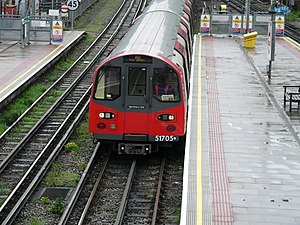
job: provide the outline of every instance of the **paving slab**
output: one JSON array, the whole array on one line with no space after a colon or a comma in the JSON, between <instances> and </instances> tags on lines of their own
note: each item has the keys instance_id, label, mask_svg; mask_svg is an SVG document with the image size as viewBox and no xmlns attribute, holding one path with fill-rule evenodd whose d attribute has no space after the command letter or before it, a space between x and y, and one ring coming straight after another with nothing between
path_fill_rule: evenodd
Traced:
<instances>
[{"instance_id":1,"label":"paving slab","mask_svg":"<svg viewBox=\"0 0 300 225\"><path fill-rule=\"evenodd\" d=\"M19 89L33 78L38 73L50 63L65 51L69 49L71 45L75 43L78 39L82 37L84 33L83 31L65 31L64 33L63 42L55 44L50 44L46 42L33 42L27 46L21 49L21 45L17 42L5 41L0 43L0 108L4 105L9 101L9 96L13 93L17 93Z\"/></svg>"},{"instance_id":2,"label":"paving slab","mask_svg":"<svg viewBox=\"0 0 300 225\"><path fill-rule=\"evenodd\" d=\"M267 37L258 35L254 49L244 49L242 36L227 37L214 35L216 36L197 36L196 40L202 39L199 54L194 54L194 62L200 59L193 74L193 103L190 110L192 123L187 140L190 144L187 153L192 161L193 169L186 180L190 179L192 183L183 189L190 193L197 193L197 198L188 198L187 203L183 200L183 206L188 205L190 200L195 207L193 211L190 207L182 208L188 210L187 218L183 217L181 224L190 224L201 219L203 224L266 225L271 224L276 225L299 224L300 220L300 185L300 150L299 146L300 116L300 110L295 109L291 111L283 108L283 85L300 85L300 46L287 38L276 38L275 60L272 64L272 73L270 79L267 74L266 69L269 62L267 55ZM199 177L199 173L203 173L201 188L195 186L200 183L194 177ZM197 118L193 115L202 107L202 116ZM198 101L199 82L201 78L201 101ZM196 124L201 120L201 132ZM205 144L199 142L199 132ZM200 148L202 157L195 154ZM201 163L200 169L193 164ZM200 102L201 106L196 104Z\"/></svg>"}]
</instances>

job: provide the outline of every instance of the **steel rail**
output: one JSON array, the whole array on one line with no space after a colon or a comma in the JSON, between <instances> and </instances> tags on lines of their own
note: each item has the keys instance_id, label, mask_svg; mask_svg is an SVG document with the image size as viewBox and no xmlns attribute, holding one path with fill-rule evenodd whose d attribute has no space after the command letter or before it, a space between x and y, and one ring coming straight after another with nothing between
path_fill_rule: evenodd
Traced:
<instances>
[{"instance_id":1,"label":"steel rail","mask_svg":"<svg viewBox=\"0 0 300 225\"><path fill-rule=\"evenodd\" d=\"M154 225L156 224L157 215L159 203L160 197L162 186L162 182L164 173L166 158L166 153L164 153L164 155L162 159L161 164L160 173L158 183L156 195L154 207L153 211L152 222L151 224Z\"/></svg>"},{"instance_id":2,"label":"steel rail","mask_svg":"<svg viewBox=\"0 0 300 225\"><path fill-rule=\"evenodd\" d=\"M102 48L103 51L100 51L93 59L82 73L77 78L73 84L67 89L63 96L61 96L59 100L56 102L63 102L61 101L65 98L63 97L67 95L71 92L72 87L75 87L75 83L79 82L84 75L88 72L88 68L90 68L96 61L98 59L104 50L104 48ZM25 181L26 178L28 174L30 174L31 169L26 173L26 174L21 181L14 190L11 194L7 199L1 208L3 210L9 203L15 193L17 193L17 190L24 184L21 182ZM126 13L125 18L129 13L131 8L132 8L134 0L132 3ZM124 19L122 19L117 29L119 30L124 21ZM88 94L91 88L91 85L86 92L86 95L84 95L89 97L89 95ZM13 214L15 214L19 211L21 207L16 209L15 209ZM108 46L108 45L112 39L111 37L108 42L107 41L106 46ZM43 154L40 154L38 158L41 158ZM114 36L118 33L116 32L115 31L113 36ZM30 167L31 168L33 168L35 164L35 163ZM88 104L89 100L88 100L86 104ZM50 144L46 145L49 146L50 146ZM54 108L53 106L50 108ZM13 154L17 154L16 152ZM24 203L22 202L22 204L26 204ZM51 139L54 140L54 138ZM35 160L38 161L38 160L39 159ZM0 212L2 212L1 209Z\"/></svg>"},{"instance_id":3,"label":"steel rail","mask_svg":"<svg viewBox=\"0 0 300 225\"><path fill-rule=\"evenodd\" d=\"M106 159L103 166L102 170L100 172L94 185L92 191L90 195L83 211L79 220L78 225L82 225L83 224L86 217L88 211L90 207L98 188L101 180L102 180L104 172L106 168L111 155L109 155ZM69 219L67 218L62 218L59 224L65 224L65 220ZM74 205L75 204L75 200L74 202L70 202L70 205ZM79 196L80 193L77 193L75 194Z\"/></svg>"},{"instance_id":4,"label":"steel rail","mask_svg":"<svg viewBox=\"0 0 300 225\"><path fill-rule=\"evenodd\" d=\"M89 51L96 45L106 32L111 26L113 22L114 22L121 11L122 7L125 5L126 1L127 0L123 0L123 1L119 8L113 17L102 31L96 38L92 43L78 58L52 85L34 102L32 104L17 120L0 135L0 141L21 121L24 117L28 115L28 113L32 111L32 109L46 97L54 88L58 86L58 85L74 68L83 58L85 56L86 56ZM88 68L92 65L88 64L87 66Z\"/></svg>"},{"instance_id":5,"label":"steel rail","mask_svg":"<svg viewBox=\"0 0 300 225\"><path fill-rule=\"evenodd\" d=\"M114 225L121 225L123 220L123 218L125 211L128 200L129 192L130 194L130 189L132 184L134 172L136 167L136 158L132 163L131 168L129 173L128 178L123 194L119 209L117 215Z\"/></svg>"},{"instance_id":6,"label":"steel rail","mask_svg":"<svg viewBox=\"0 0 300 225\"><path fill-rule=\"evenodd\" d=\"M75 129L77 125L80 121L84 115L84 114L87 110L89 105L89 100L88 100L69 128L65 133L63 137L56 146L54 150L53 150L51 154L43 165L39 170L39 171L35 177L31 182L30 184L14 206L10 211L3 221L2 225L7 225L12 224L17 216L40 182L49 169L52 163L55 159L71 135L71 134ZM31 170L26 173L26 175L21 180L25 181L27 177L33 171ZM11 198L10 198L1 206L1 210L2 209L7 206L8 203ZM17 192L19 188L21 188L23 181L22 183L20 182L18 186L13 192L15 193ZM31 166L32 170L35 167L37 163ZM38 162L42 156L35 160ZM71 117L71 113L68 117L68 121ZM54 135L53 140L56 139ZM65 127L61 126L61 129ZM84 98L82 98L83 102ZM74 108L73 113L75 110Z\"/></svg>"},{"instance_id":7,"label":"steel rail","mask_svg":"<svg viewBox=\"0 0 300 225\"><path fill-rule=\"evenodd\" d=\"M89 64L82 72L66 90L59 98L50 108L46 113L33 127L21 141L7 156L0 164L0 173L4 172L3 171L13 159L13 158L25 145L35 133L42 125L54 112L67 96L80 81L91 67L95 64L97 60L103 52L105 48L102 48L102 51L98 52L98 53L92 60ZM109 42L107 42L105 46L107 46ZM125 5L123 4L120 6L122 7ZM90 85L89 90L92 89ZM120 11L119 9L117 13L121 12ZM0 207L0 211L1 213L1 209Z\"/></svg>"},{"instance_id":8,"label":"steel rail","mask_svg":"<svg viewBox=\"0 0 300 225\"><path fill-rule=\"evenodd\" d=\"M141 14L145 7L146 1L147 0L141 0L139 3L137 10L134 15L131 21L130 25L132 25L135 21L137 17Z\"/></svg>"},{"instance_id":9,"label":"steel rail","mask_svg":"<svg viewBox=\"0 0 300 225\"><path fill-rule=\"evenodd\" d=\"M63 225L66 224L69 217L83 188L84 182L80 182L77 187L73 197L72 198L63 214L61 218L60 217L59 225ZM117 34L121 28L121 24L122 25L129 14L132 8L135 1L136 0L133 0L130 6L124 16L119 25L115 31L111 36L109 39L99 51L99 52L95 57L95 58L99 58L107 48ZM87 213L93 198L103 174L107 163L108 163L109 157L108 157L105 163L105 165L97 180L92 192L81 216L78 224L83 224L84 219ZM141 9L142 4L140 4L144 1L140 1L137 12L140 11ZM139 14L137 13L134 15L134 19ZM81 178L84 179L86 178Z\"/></svg>"},{"instance_id":10,"label":"steel rail","mask_svg":"<svg viewBox=\"0 0 300 225\"><path fill-rule=\"evenodd\" d=\"M82 175L80 180L77 185L69 202L61 217L59 222L58 225L64 225L66 224L73 209L82 191L86 181L89 173L91 173L92 166L94 162L97 159L95 158L97 151L98 151L100 146L100 142L98 142L90 159ZM110 157L110 154L105 161L103 169L100 174L95 185L94 186L92 193L94 195L101 179L105 168ZM85 209L82 214L81 218L85 216L87 211L87 209ZM87 202L90 204L91 199ZM79 222L78 224L83 224Z\"/></svg>"}]
</instances>

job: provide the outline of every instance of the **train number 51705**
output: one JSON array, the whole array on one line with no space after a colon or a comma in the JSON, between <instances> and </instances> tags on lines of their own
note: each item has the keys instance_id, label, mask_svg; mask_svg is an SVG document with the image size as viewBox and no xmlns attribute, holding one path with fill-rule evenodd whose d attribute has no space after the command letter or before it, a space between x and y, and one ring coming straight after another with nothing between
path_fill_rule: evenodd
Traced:
<instances>
[{"instance_id":1,"label":"train number 51705","mask_svg":"<svg viewBox=\"0 0 300 225\"><path fill-rule=\"evenodd\" d=\"M177 137L175 136L161 135L156 135L155 137L155 141L160 142L166 141L167 142L177 141Z\"/></svg>"}]
</instances>

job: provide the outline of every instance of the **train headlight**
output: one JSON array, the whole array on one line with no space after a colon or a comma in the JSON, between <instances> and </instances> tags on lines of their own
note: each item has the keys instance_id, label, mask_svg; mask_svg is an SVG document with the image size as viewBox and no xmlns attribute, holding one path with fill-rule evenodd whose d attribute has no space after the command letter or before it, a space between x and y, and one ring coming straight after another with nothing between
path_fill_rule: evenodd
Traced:
<instances>
[{"instance_id":1,"label":"train headlight","mask_svg":"<svg viewBox=\"0 0 300 225\"><path fill-rule=\"evenodd\" d=\"M104 113L99 113L99 117L103 119L105 115Z\"/></svg>"},{"instance_id":2,"label":"train headlight","mask_svg":"<svg viewBox=\"0 0 300 225\"><path fill-rule=\"evenodd\" d=\"M103 119L114 119L116 117L114 113L110 112L100 112L99 115L100 118Z\"/></svg>"},{"instance_id":3,"label":"train headlight","mask_svg":"<svg viewBox=\"0 0 300 225\"><path fill-rule=\"evenodd\" d=\"M173 121L175 119L174 115L169 115L168 117L169 121Z\"/></svg>"},{"instance_id":4,"label":"train headlight","mask_svg":"<svg viewBox=\"0 0 300 225\"><path fill-rule=\"evenodd\" d=\"M162 114L158 115L158 120L163 121L174 121L175 120L175 116L171 114Z\"/></svg>"}]
</instances>

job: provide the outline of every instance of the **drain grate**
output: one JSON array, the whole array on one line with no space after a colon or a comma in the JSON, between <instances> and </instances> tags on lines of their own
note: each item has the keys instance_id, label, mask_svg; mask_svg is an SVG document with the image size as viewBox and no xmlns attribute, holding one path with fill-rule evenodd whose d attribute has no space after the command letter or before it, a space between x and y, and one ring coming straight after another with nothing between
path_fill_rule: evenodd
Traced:
<instances>
[{"instance_id":1,"label":"drain grate","mask_svg":"<svg viewBox=\"0 0 300 225\"><path fill-rule=\"evenodd\" d=\"M45 187L47 188L43 188L37 191L34 196L34 200L40 199L42 197L48 197L52 200L54 200L58 198L60 198L66 201L68 201L69 197L70 197L73 190L73 188L59 187Z\"/></svg>"}]
</instances>

